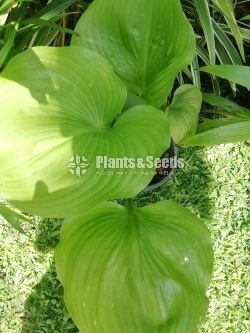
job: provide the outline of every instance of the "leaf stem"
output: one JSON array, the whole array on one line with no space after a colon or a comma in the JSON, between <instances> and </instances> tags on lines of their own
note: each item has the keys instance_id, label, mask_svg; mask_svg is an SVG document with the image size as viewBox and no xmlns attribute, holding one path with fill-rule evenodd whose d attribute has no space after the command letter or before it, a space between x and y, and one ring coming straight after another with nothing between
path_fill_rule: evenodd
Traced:
<instances>
[{"instance_id":1,"label":"leaf stem","mask_svg":"<svg viewBox=\"0 0 250 333\"><path fill-rule=\"evenodd\" d=\"M133 209L134 207L134 203L132 198L128 198L130 199L127 199L127 206L129 209Z\"/></svg>"}]
</instances>

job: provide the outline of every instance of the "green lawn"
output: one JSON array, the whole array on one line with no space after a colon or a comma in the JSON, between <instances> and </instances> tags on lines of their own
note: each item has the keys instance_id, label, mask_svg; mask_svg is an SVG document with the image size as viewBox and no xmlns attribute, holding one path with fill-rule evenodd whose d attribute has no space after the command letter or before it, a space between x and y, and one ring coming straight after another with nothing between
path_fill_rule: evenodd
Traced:
<instances>
[{"instance_id":1,"label":"green lawn","mask_svg":"<svg viewBox=\"0 0 250 333\"><path fill-rule=\"evenodd\" d=\"M210 299L210 307L206 321L202 329L202 333L250 333L250 276L249 272L250 240L250 143L243 143L236 145L222 145L214 148L198 149L188 149L180 151L180 155L185 158L186 162L185 168L176 172L175 176L163 188L152 193L140 194L137 199L139 205L145 204L166 198L172 198L183 204L201 217L212 232L215 254L215 263L213 280L208 295ZM0 221L0 333L7 333L60 333L78 332L63 306L62 293L62 287L56 278L53 255L53 250L58 240L61 221L34 218L31 224L24 224L28 237L19 234L3 221Z\"/></svg>"}]
</instances>

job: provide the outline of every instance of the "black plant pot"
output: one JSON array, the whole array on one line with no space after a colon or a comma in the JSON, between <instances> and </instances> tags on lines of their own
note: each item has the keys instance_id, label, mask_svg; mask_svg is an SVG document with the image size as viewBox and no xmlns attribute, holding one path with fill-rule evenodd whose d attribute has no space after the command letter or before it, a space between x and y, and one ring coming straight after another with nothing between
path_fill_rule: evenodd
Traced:
<instances>
[{"instance_id":1,"label":"black plant pot","mask_svg":"<svg viewBox=\"0 0 250 333\"><path fill-rule=\"evenodd\" d=\"M172 139L171 142L170 146L167 151L166 150L162 156L161 157L161 161L163 158L174 159L176 160L176 161L174 166L169 165L169 167L167 168L159 168L155 171L157 172L152 180L146 188L145 191L149 191L159 187L163 185L171 176L174 172L177 167L177 147Z\"/></svg>"}]
</instances>

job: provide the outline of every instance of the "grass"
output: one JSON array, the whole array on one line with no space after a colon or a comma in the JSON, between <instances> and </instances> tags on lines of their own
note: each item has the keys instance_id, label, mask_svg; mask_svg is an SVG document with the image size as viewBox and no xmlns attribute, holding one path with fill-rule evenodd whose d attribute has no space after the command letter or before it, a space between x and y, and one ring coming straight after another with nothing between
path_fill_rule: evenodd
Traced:
<instances>
[{"instance_id":1,"label":"grass","mask_svg":"<svg viewBox=\"0 0 250 333\"><path fill-rule=\"evenodd\" d=\"M145 204L166 198L172 198L189 208L204 220L211 231L214 245L215 257L214 275L208 295L210 299L210 305L208 315L201 331L203 333L248 333L250 329L250 292L249 256L250 248L250 151L248 142L235 145L222 145L212 148L180 150L180 155L186 159L186 168L177 171L174 177L162 188L151 193L141 193L136 200L139 205ZM31 224L24 223L23 226L28 236L24 236L11 229L7 223L0 220L0 333L6 333L74 333L78 332L64 307L62 297L63 290L56 277L54 263L53 250L59 238L60 220L34 218Z\"/></svg>"}]
</instances>

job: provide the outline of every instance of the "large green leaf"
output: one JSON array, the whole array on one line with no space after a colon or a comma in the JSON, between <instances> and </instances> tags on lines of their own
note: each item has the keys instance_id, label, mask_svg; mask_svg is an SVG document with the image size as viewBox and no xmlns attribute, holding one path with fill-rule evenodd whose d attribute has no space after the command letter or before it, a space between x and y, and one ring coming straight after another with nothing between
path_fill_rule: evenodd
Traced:
<instances>
[{"instance_id":1,"label":"large green leaf","mask_svg":"<svg viewBox=\"0 0 250 333\"><path fill-rule=\"evenodd\" d=\"M172 88L174 80L178 72L192 61L195 53L195 40L193 31L190 25L184 16L179 0L105 0L95 0L89 8L83 15L76 27L76 31L81 37L73 37L72 44L84 46L96 51L108 59L115 69L116 73L122 78L131 92L144 98L148 104L159 107L162 104Z\"/></svg>"},{"instance_id":2,"label":"large green leaf","mask_svg":"<svg viewBox=\"0 0 250 333\"><path fill-rule=\"evenodd\" d=\"M233 82L243 86L249 89L250 89L250 66L232 65L215 65L213 66L207 66L200 68L201 71L209 73L213 75L215 75Z\"/></svg>"},{"instance_id":3,"label":"large green leaf","mask_svg":"<svg viewBox=\"0 0 250 333\"><path fill-rule=\"evenodd\" d=\"M118 173L103 175L104 166L97 170L95 165L96 156L143 158L149 155L158 157L169 147L170 141L169 127L166 115L161 111L149 106L136 106L119 115L127 99L126 87L114 73L110 65L103 58L89 50L84 50L78 47L60 48L38 47L27 51L12 59L0 77L1 110L0 115L0 195L24 211L43 216L60 217L77 214L83 210L83 205L87 206L103 200L134 196L148 184L152 178L152 168L134 169L138 174L129 173L122 175ZM121 168L112 171L125 172L129 169Z\"/></svg>"},{"instance_id":4,"label":"large green leaf","mask_svg":"<svg viewBox=\"0 0 250 333\"><path fill-rule=\"evenodd\" d=\"M209 233L205 226L189 211L173 201L164 201L141 208L131 207L125 208L116 204L103 206L87 213L82 217L66 220L62 230L61 239L56 249L56 264L58 275L64 287L66 305L69 312L81 333L191 333L198 333L198 325L203 318L207 308L207 300L205 294L210 280L212 268L212 250Z\"/></svg>"},{"instance_id":5,"label":"large green leaf","mask_svg":"<svg viewBox=\"0 0 250 333\"><path fill-rule=\"evenodd\" d=\"M193 136L188 138L181 142L181 145L186 146L206 146L220 144L230 143L234 143L242 141L250 140L250 120L226 119L217 119L215 120L208 121L208 124L204 123L198 129L198 133Z\"/></svg>"},{"instance_id":6,"label":"large green leaf","mask_svg":"<svg viewBox=\"0 0 250 333\"><path fill-rule=\"evenodd\" d=\"M187 137L194 135L196 131L198 123L198 116L200 112L202 101L202 95L200 91L197 87L190 85L181 85L175 92L172 104L168 107L166 111L169 119L171 136L176 144L183 140Z\"/></svg>"}]
</instances>

